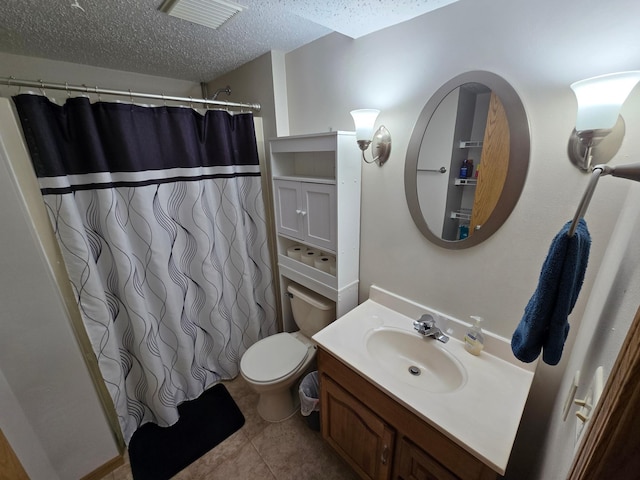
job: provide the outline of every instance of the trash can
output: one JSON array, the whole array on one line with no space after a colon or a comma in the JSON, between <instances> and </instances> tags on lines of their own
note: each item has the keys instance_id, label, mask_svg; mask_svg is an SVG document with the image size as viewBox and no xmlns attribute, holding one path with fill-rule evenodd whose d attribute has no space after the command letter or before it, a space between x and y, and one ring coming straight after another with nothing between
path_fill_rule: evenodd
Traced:
<instances>
[{"instance_id":1,"label":"trash can","mask_svg":"<svg viewBox=\"0 0 640 480\"><path fill-rule=\"evenodd\" d=\"M319 376L317 370L306 375L300 384L299 389L299 393L301 409L301 414L306 417L307 423L310 428L316 431L320 431L320 426L319 409L320 411L319 398L320 393L319 384Z\"/></svg>"}]
</instances>

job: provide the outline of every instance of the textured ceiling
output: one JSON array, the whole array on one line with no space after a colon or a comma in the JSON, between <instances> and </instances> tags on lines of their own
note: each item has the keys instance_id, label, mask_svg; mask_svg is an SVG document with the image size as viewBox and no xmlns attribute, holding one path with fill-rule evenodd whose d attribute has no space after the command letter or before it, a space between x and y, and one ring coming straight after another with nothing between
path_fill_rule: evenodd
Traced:
<instances>
[{"instance_id":1,"label":"textured ceiling","mask_svg":"<svg viewBox=\"0 0 640 480\"><path fill-rule=\"evenodd\" d=\"M114 69L195 81L208 81L232 70L272 50L288 52L336 30L354 38L422 14L457 0L331 0L324 2L313 0L235 0L248 8L215 30L170 16L157 10L164 0L2 0L0 19L0 52L53 59Z\"/></svg>"},{"instance_id":2,"label":"textured ceiling","mask_svg":"<svg viewBox=\"0 0 640 480\"><path fill-rule=\"evenodd\" d=\"M339 1L295 0L280 0L279 4L283 5L289 11L314 22L325 26L335 31L353 38L357 38L395 24L403 22L415 17L457 1L453 0L361 0L354 1L344 0Z\"/></svg>"}]
</instances>

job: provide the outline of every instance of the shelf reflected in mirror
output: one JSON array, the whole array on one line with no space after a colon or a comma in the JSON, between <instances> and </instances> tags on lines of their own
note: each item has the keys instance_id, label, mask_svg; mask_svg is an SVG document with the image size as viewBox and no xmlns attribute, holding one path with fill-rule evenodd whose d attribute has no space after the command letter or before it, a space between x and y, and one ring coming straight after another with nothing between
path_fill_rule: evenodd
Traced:
<instances>
[{"instance_id":1,"label":"shelf reflected in mirror","mask_svg":"<svg viewBox=\"0 0 640 480\"><path fill-rule=\"evenodd\" d=\"M415 224L427 239L443 247L454 249L468 248L481 242L497 231L515 207L525 181L528 168L530 143L528 123L523 106L516 92L503 78L489 72L477 71L459 75L442 86L426 104L415 125L409 145L405 166L405 189L409 208Z\"/></svg>"}]
</instances>

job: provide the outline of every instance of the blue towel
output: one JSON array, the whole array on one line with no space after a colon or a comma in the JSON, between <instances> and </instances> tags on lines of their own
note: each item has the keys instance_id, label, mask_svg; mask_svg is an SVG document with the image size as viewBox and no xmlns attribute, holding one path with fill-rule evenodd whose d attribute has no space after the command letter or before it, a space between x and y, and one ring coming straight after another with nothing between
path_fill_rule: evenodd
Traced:
<instances>
[{"instance_id":1,"label":"blue towel","mask_svg":"<svg viewBox=\"0 0 640 480\"><path fill-rule=\"evenodd\" d=\"M527 305L522 318L513 335L511 343L513 354L520 360L528 363L534 361L543 350L543 361L550 365L556 365L560 360L569 329L568 317L575 304L583 282L588 260L591 240L584 218L580 220L573 237L566 236L572 222L567 222L553 240L547 257L542 268L537 288Z\"/></svg>"}]
</instances>

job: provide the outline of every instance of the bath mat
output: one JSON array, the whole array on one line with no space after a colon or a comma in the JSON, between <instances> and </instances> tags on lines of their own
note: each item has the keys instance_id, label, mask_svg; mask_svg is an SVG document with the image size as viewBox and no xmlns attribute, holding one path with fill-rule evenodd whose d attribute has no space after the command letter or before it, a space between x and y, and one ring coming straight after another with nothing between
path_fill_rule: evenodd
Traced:
<instances>
[{"instance_id":1,"label":"bath mat","mask_svg":"<svg viewBox=\"0 0 640 480\"><path fill-rule=\"evenodd\" d=\"M192 463L241 428L245 420L243 415L223 384L217 384L206 391L197 399L183 403L178 408L181 417L177 423L169 427L160 427L156 424L148 423L139 428L132 437L129 446L129 459L134 480L157 480L168 479Z\"/></svg>"}]
</instances>

